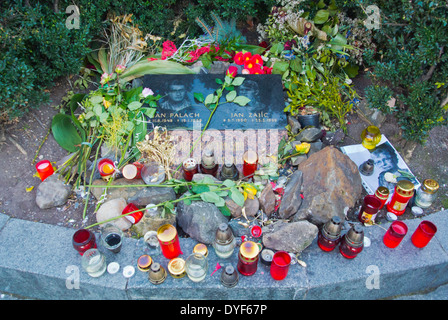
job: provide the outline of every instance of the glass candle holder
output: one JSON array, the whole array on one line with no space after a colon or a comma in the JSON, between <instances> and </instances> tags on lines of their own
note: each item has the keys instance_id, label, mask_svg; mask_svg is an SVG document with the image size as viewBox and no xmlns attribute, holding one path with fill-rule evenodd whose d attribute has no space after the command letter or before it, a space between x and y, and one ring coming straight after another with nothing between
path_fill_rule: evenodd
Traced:
<instances>
[{"instance_id":1,"label":"glass candle holder","mask_svg":"<svg viewBox=\"0 0 448 320\"><path fill-rule=\"evenodd\" d=\"M214 152L213 150L206 150L202 156L200 165L200 169L201 173L205 174L209 174L215 177L217 177L219 166L215 159Z\"/></svg>"},{"instance_id":2,"label":"glass candle holder","mask_svg":"<svg viewBox=\"0 0 448 320\"><path fill-rule=\"evenodd\" d=\"M246 241L241 244L238 256L238 261L237 268L239 272L243 275L248 276L253 275L257 271L257 267L259 258L259 252L260 248L255 242L251 241Z\"/></svg>"},{"instance_id":3,"label":"glass candle holder","mask_svg":"<svg viewBox=\"0 0 448 320\"><path fill-rule=\"evenodd\" d=\"M233 233L231 229L226 222L219 225L217 230L215 234L215 238L213 244L214 249L217 256L224 259L229 257L233 254L236 243Z\"/></svg>"},{"instance_id":4,"label":"glass candle holder","mask_svg":"<svg viewBox=\"0 0 448 320\"><path fill-rule=\"evenodd\" d=\"M394 221L390 226L383 238L383 242L386 246L390 248L394 248L398 246L401 242L404 237L407 233L408 229L407 225L404 222L400 221Z\"/></svg>"},{"instance_id":5,"label":"glass candle holder","mask_svg":"<svg viewBox=\"0 0 448 320\"><path fill-rule=\"evenodd\" d=\"M242 173L245 178L252 178L254 174L257 169L258 163L258 156L256 152L251 150L247 150L243 155L243 162Z\"/></svg>"},{"instance_id":6,"label":"glass candle holder","mask_svg":"<svg viewBox=\"0 0 448 320\"><path fill-rule=\"evenodd\" d=\"M194 282L199 282L205 279L206 276L208 271L208 264L207 259L204 255L197 253L193 253L186 259L185 264L185 270L187 274L188 278Z\"/></svg>"},{"instance_id":7,"label":"glass candle holder","mask_svg":"<svg viewBox=\"0 0 448 320\"><path fill-rule=\"evenodd\" d=\"M318 234L318 245L323 251L328 252L332 251L339 243L341 238L341 234L342 224L341 220L338 216L334 216L326 223L324 225L321 229Z\"/></svg>"},{"instance_id":8,"label":"glass candle holder","mask_svg":"<svg viewBox=\"0 0 448 320\"><path fill-rule=\"evenodd\" d=\"M382 203L376 196L372 195L367 195L364 199L360 211L358 215L358 220L363 223L369 224L373 223Z\"/></svg>"},{"instance_id":9,"label":"glass candle holder","mask_svg":"<svg viewBox=\"0 0 448 320\"><path fill-rule=\"evenodd\" d=\"M49 160L41 160L43 161L39 161L36 165L36 169L41 180L42 181L44 181L46 178L54 173L54 169Z\"/></svg>"},{"instance_id":10,"label":"glass candle holder","mask_svg":"<svg viewBox=\"0 0 448 320\"><path fill-rule=\"evenodd\" d=\"M196 160L192 158L189 158L185 160L182 165L183 169L183 175L185 180L188 181L192 181L193 175L199 172L199 168L198 164Z\"/></svg>"},{"instance_id":11,"label":"glass candle holder","mask_svg":"<svg viewBox=\"0 0 448 320\"><path fill-rule=\"evenodd\" d=\"M398 216L402 215L405 211L408 203L412 198L414 194L414 184L408 180L400 180L395 187L394 192L390 201L386 204L387 211L391 212Z\"/></svg>"},{"instance_id":12,"label":"glass candle holder","mask_svg":"<svg viewBox=\"0 0 448 320\"><path fill-rule=\"evenodd\" d=\"M371 125L373 126L369 126L362 131L361 135L362 143L361 143L365 148L372 151L381 140L381 133L378 127Z\"/></svg>"},{"instance_id":13,"label":"glass candle holder","mask_svg":"<svg viewBox=\"0 0 448 320\"><path fill-rule=\"evenodd\" d=\"M167 259L172 259L177 257L182 253L179 240L177 231L174 226L169 224L165 224L160 227L157 232L157 237L159 241L162 253Z\"/></svg>"},{"instance_id":14,"label":"glass candle holder","mask_svg":"<svg viewBox=\"0 0 448 320\"><path fill-rule=\"evenodd\" d=\"M276 280L281 280L285 279L288 273L289 267L291 263L291 256L285 251L278 251L274 253L274 254L270 268L270 273L273 279Z\"/></svg>"},{"instance_id":15,"label":"glass candle holder","mask_svg":"<svg viewBox=\"0 0 448 320\"><path fill-rule=\"evenodd\" d=\"M220 280L223 286L228 287L226 288L231 288L236 286L239 280L239 277L237 272L233 266L229 265L224 268L223 269Z\"/></svg>"},{"instance_id":16,"label":"glass candle holder","mask_svg":"<svg viewBox=\"0 0 448 320\"><path fill-rule=\"evenodd\" d=\"M437 232L437 228L432 222L425 220L419 224L419 225L413 234L411 238L412 243L418 248L422 248L426 246Z\"/></svg>"},{"instance_id":17,"label":"glass candle holder","mask_svg":"<svg viewBox=\"0 0 448 320\"><path fill-rule=\"evenodd\" d=\"M83 255L85 251L89 250L90 249L97 248L96 240L95 237L94 233L89 230L85 229L78 229L74 234L72 238L72 243L74 248L78 251L80 255Z\"/></svg>"},{"instance_id":18,"label":"glass candle holder","mask_svg":"<svg viewBox=\"0 0 448 320\"><path fill-rule=\"evenodd\" d=\"M121 251L122 243L123 233L121 229L112 224L107 224L102 228L101 233L101 237L103 246L106 248L110 251L114 253L118 253Z\"/></svg>"},{"instance_id":19,"label":"glass candle holder","mask_svg":"<svg viewBox=\"0 0 448 320\"><path fill-rule=\"evenodd\" d=\"M98 277L105 273L107 267L106 260L105 256L97 249L89 249L83 254L81 264L85 271L92 277Z\"/></svg>"},{"instance_id":20,"label":"glass candle holder","mask_svg":"<svg viewBox=\"0 0 448 320\"><path fill-rule=\"evenodd\" d=\"M139 209L138 208L135 204L131 203L130 203L123 209L122 214L122 215L126 215L125 218L131 222L133 224L135 224L139 222L143 217L143 214L144 216L143 210L135 211ZM132 212L134 213L129 213Z\"/></svg>"},{"instance_id":21,"label":"glass candle holder","mask_svg":"<svg viewBox=\"0 0 448 320\"><path fill-rule=\"evenodd\" d=\"M340 247L340 252L342 256L348 259L352 259L356 257L363 249L364 241L364 233L362 229L359 225L355 225L342 237Z\"/></svg>"},{"instance_id":22,"label":"glass candle holder","mask_svg":"<svg viewBox=\"0 0 448 320\"><path fill-rule=\"evenodd\" d=\"M436 198L437 192L439 188L439 186L438 182L432 179L425 179L422 184L420 188L416 191L415 204L417 206L421 208L426 208L430 207L433 202Z\"/></svg>"},{"instance_id":23,"label":"glass candle holder","mask_svg":"<svg viewBox=\"0 0 448 320\"><path fill-rule=\"evenodd\" d=\"M378 187L374 194L381 202L380 210L383 208L387 201L389 196L389 190L387 187L381 186L379 187Z\"/></svg>"},{"instance_id":24,"label":"glass candle holder","mask_svg":"<svg viewBox=\"0 0 448 320\"><path fill-rule=\"evenodd\" d=\"M231 180L235 181L239 179L239 172L235 164L231 163L225 163L222 167L220 174L220 180L222 180L223 181L228 179Z\"/></svg>"}]
</instances>

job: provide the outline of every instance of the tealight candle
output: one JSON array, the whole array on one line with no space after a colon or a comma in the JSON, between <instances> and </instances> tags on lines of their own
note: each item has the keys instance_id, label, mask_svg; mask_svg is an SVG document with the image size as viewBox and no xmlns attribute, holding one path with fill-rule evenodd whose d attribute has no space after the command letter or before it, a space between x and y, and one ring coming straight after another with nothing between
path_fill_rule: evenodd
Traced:
<instances>
[{"instance_id":1,"label":"tealight candle","mask_svg":"<svg viewBox=\"0 0 448 320\"><path fill-rule=\"evenodd\" d=\"M252 178L257 168L258 164L258 156L256 152L251 150L249 150L243 154L243 166L242 170L244 178Z\"/></svg>"}]
</instances>

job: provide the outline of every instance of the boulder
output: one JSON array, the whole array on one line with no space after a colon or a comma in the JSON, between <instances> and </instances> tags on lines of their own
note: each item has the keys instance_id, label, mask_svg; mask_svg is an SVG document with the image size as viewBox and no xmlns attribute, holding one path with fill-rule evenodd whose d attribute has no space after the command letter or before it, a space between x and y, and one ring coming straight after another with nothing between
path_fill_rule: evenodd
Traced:
<instances>
[{"instance_id":1,"label":"boulder","mask_svg":"<svg viewBox=\"0 0 448 320\"><path fill-rule=\"evenodd\" d=\"M150 204L158 204L167 201L171 201L176 199L176 194L173 188L169 187L145 187L138 191L135 195L128 198L128 202L132 202L139 207L144 207Z\"/></svg>"},{"instance_id":2,"label":"boulder","mask_svg":"<svg viewBox=\"0 0 448 320\"><path fill-rule=\"evenodd\" d=\"M282 198L280 206L278 212L281 219L287 219L296 214L300 207L302 202L301 193L301 189L303 177L303 173L299 170L296 170L292 175L286 184L285 192Z\"/></svg>"},{"instance_id":3,"label":"boulder","mask_svg":"<svg viewBox=\"0 0 448 320\"><path fill-rule=\"evenodd\" d=\"M260 208L260 204L258 198L256 197L252 198L254 199L247 198L245 201L244 205L246 217L250 219L251 218L255 217L257 215Z\"/></svg>"},{"instance_id":4,"label":"boulder","mask_svg":"<svg viewBox=\"0 0 448 320\"><path fill-rule=\"evenodd\" d=\"M297 135L295 139L296 141L307 142L314 142L318 140L322 137L323 133L321 129L313 127L311 128L307 128L303 130Z\"/></svg>"},{"instance_id":5,"label":"boulder","mask_svg":"<svg viewBox=\"0 0 448 320\"><path fill-rule=\"evenodd\" d=\"M100 223L109 219L117 217L121 215L123 210L127 204L126 200L123 198L116 198L118 199L113 199L105 202L100 206L96 214L96 220ZM127 230L133 225L130 221L123 217L124 218L118 218L110 222L108 222L123 230Z\"/></svg>"},{"instance_id":6,"label":"boulder","mask_svg":"<svg viewBox=\"0 0 448 320\"><path fill-rule=\"evenodd\" d=\"M106 200L110 200L114 199L123 198L126 200L131 197L135 196L139 191L146 187L135 187L131 185L144 185L146 183L141 179L137 179L129 180L124 178L120 178L113 180L110 184L114 186L129 185L132 187L118 187L108 188L107 191ZM96 200L100 200L101 197L104 192L105 188L95 187L90 189L92 194L96 199ZM97 179L92 182L92 185L106 186L107 182L102 179Z\"/></svg>"},{"instance_id":7,"label":"boulder","mask_svg":"<svg viewBox=\"0 0 448 320\"><path fill-rule=\"evenodd\" d=\"M218 227L221 223L226 223L229 221L214 204L202 201L192 201L190 205L186 205L183 201L179 201L177 208L177 225L192 238L204 244L212 244L215 238L215 234Z\"/></svg>"},{"instance_id":8,"label":"boulder","mask_svg":"<svg viewBox=\"0 0 448 320\"><path fill-rule=\"evenodd\" d=\"M71 186L58 179L60 175L56 174L53 174L40 183L37 189L36 194L36 202L37 206L41 209L46 209L50 208L64 205L71 193Z\"/></svg>"},{"instance_id":9,"label":"boulder","mask_svg":"<svg viewBox=\"0 0 448 320\"><path fill-rule=\"evenodd\" d=\"M313 154L305 161L298 166L298 169L303 172L303 182L301 187L304 198L300 208L293 218L293 221L307 220L319 226L323 225L327 221L333 216L338 216L344 221L346 209L354 207L362 192L362 181L355 163L346 155L345 155L333 146L328 146L320 151Z\"/></svg>"},{"instance_id":10,"label":"boulder","mask_svg":"<svg viewBox=\"0 0 448 320\"><path fill-rule=\"evenodd\" d=\"M268 182L265 186L260 195L258 198L259 202L260 208L268 217L274 212L276 203L276 198L271 184Z\"/></svg>"},{"instance_id":11,"label":"boulder","mask_svg":"<svg viewBox=\"0 0 448 320\"><path fill-rule=\"evenodd\" d=\"M262 240L264 246L273 250L282 250L294 253L300 253L311 244L318 234L318 229L316 225L304 220L305 221L292 222L288 223L283 221L278 221L262 228L263 235Z\"/></svg>"}]
</instances>

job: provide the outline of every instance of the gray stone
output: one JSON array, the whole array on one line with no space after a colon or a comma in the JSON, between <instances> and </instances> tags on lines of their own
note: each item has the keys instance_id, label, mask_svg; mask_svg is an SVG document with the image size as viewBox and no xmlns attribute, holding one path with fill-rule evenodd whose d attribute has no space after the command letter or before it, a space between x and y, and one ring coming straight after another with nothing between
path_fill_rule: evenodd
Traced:
<instances>
[{"instance_id":1,"label":"gray stone","mask_svg":"<svg viewBox=\"0 0 448 320\"><path fill-rule=\"evenodd\" d=\"M326 135L323 137L321 139L325 146L326 145L336 145L340 142L345 138L345 134L342 128L337 130L333 132L326 132Z\"/></svg>"},{"instance_id":2,"label":"gray stone","mask_svg":"<svg viewBox=\"0 0 448 320\"><path fill-rule=\"evenodd\" d=\"M279 216L283 219L287 219L294 215L298 211L300 207L302 202L301 193L301 189L303 177L302 171L298 170L293 173L288 182L286 183L285 192L282 198L281 203L278 210Z\"/></svg>"},{"instance_id":3,"label":"gray stone","mask_svg":"<svg viewBox=\"0 0 448 320\"><path fill-rule=\"evenodd\" d=\"M227 223L228 221L220 211L214 204L201 201L192 201L191 205L186 205L183 201L179 201L177 208L177 225L192 238L204 244L212 244L215 237L216 231L220 223Z\"/></svg>"},{"instance_id":4,"label":"gray stone","mask_svg":"<svg viewBox=\"0 0 448 320\"><path fill-rule=\"evenodd\" d=\"M130 185L130 187L117 187L107 188L107 192L105 196L106 199L109 200L120 198L127 200L132 197L145 188L146 187L136 187L133 185L143 185L146 183L141 179L135 179L131 180L123 178L119 178L113 180L109 185L116 186ZM105 186L103 187L94 187L90 189L91 193L97 199L95 200L100 200L104 193L107 182L100 178L93 181L91 185L100 186Z\"/></svg>"},{"instance_id":5,"label":"gray stone","mask_svg":"<svg viewBox=\"0 0 448 320\"><path fill-rule=\"evenodd\" d=\"M265 186L260 195L258 198L260 206L260 208L268 217L274 212L276 203L276 198L270 182L268 182Z\"/></svg>"},{"instance_id":6,"label":"gray stone","mask_svg":"<svg viewBox=\"0 0 448 320\"><path fill-rule=\"evenodd\" d=\"M248 218L252 218L256 216L260 208L260 204L258 199L256 196L252 199L251 199L248 197L245 201L244 205L246 217Z\"/></svg>"},{"instance_id":7,"label":"gray stone","mask_svg":"<svg viewBox=\"0 0 448 320\"><path fill-rule=\"evenodd\" d=\"M207 177L211 179L216 183L222 183L222 181L221 181L213 176L214 175L198 173L196 174L194 174L192 180L194 182L198 182L202 181L205 177Z\"/></svg>"},{"instance_id":8,"label":"gray stone","mask_svg":"<svg viewBox=\"0 0 448 320\"><path fill-rule=\"evenodd\" d=\"M301 128L301 126L299 122L296 118L292 116L288 116L287 119L289 127L290 125L291 132L293 135L298 134Z\"/></svg>"},{"instance_id":9,"label":"gray stone","mask_svg":"<svg viewBox=\"0 0 448 320\"><path fill-rule=\"evenodd\" d=\"M225 202L227 207L230 211L233 218L237 218L241 216L242 214L242 207L235 203L232 199L228 198L224 200L226 201Z\"/></svg>"},{"instance_id":10,"label":"gray stone","mask_svg":"<svg viewBox=\"0 0 448 320\"><path fill-rule=\"evenodd\" d=\"M308 153L307 152L308 157L312 154L317 152L321 150L323 148L323 144L322 141L317 141L315 142L311 142L310 145L310 149Z\"/></svg>"},{"instance_id":11,"label":"gray stone","mask_svg":"<svg viewBox=\"0 0 448 320\"><path fill-rule=\"evenodd\" d=\"M291 165L293 166L297 166L308 158L307 154L302 154L304 155L299 155L291 158Z\"/></svg>"},{"instance_id":12,"label":"gray stone","mask_svg":"<svg viewBox=\"0 0 448 320\"><path fill-rule=\"evenodd\" d=\"M66 184L62 181L58 179L59 175L57 174L53 174L40 183L37 189L36 196L36 202L37 206L41 209L46 209L50 208L64 205L71 193L71 186Z\"/></svg>"},{"instance_id":13,"label":"gray stone","mask_svg":"<svg viewBox=\"0 0 448 320\"><path fill-rule=\"evenodd\" d=\"M307 142L314 142L318 140L322 137L323 134L321 129L313 127L311 128L309 128L305 129L298 134L295 139L296 141Z\"/></svg>"},{"instance_id":14,"label":"gray stone","mask_svg":"<svg viewBox=\"0 0 448 320\"><path fill-rule=\"evenodd\" d=\"M105 202L100 206L96 214L96 220L100 223L109 219L115 218L121 216L124 209L127 205L126 200L122 198L116 198L118 199L113 199ZM112 224L116 226L122 230L127 230L133 225L130 221L123 217L124 218L118 218L110 222Z\"/></svg>"},{"instance_id":15,"label":"gray stone","mask_svg":"<svg viewBox=\"0 0 448 320\"><path fill-rule=\"evenodd\" d=\"M295 253L300 253L310 245L316 237L318 233L318 227L307 221L301 221L288 223L283 221L278 221L263 228L263 245L268 248L275 250L282 250Z\"/></svg>"},{"instance_id":16,"label":"gray stone","mask_svg":"<svg viewBox=\"0 0 448 320\"><path fill-rule=\"evenodd\" d=\"M136 193L133 197L128 198L128 202L131 202L140 207L145 206L149 204L158 204L167 201L171 201L176 199L176 194L173 188L169 187L145 187L145 188Z\"/></svg>"}]
</instances>

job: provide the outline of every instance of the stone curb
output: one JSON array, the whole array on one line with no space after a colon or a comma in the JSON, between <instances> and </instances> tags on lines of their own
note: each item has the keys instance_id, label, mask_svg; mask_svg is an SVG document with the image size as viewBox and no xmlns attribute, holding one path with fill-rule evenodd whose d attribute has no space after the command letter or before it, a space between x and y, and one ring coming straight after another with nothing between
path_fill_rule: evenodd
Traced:
<instances>
[{"instance_id":1,"label":"stone curb","mask_svg":"<svg viewBox=\"0 0 448 320\"><path fill-rule=\"evenodd\" d=\"M419 249L412 245L410 237L422 219L405 220L410 230L398 248L390 249L383 245L382 240L385 231L378 226L364 227L365 234L371 241L371 245L367 247L353 260L344 259L337 250L327 253L319 249L316 240L298 257L308 265L304 267L298 264L291 266L287 278L281 281L272 280L268 268L259 262L257 273L248 277L239 275L239 282L235 288L224 288L220 282L221 269L211 275L218 263L237 265L237 252L227 259L219 259L210 245L208 260L209 265L208 276L201 283L194 283L187 277L175 279L170 276L160 285L153 285L148 281L147 274L137 269L136 262L139 256L146 253L166 268L168 261L160 252L153 252L140 240L125 238L121 252L114 255L99 245L99 250L106 254L107 263L115 261L121 265L117 274L105 274L98 278L92 278L81 268L81 256L72 248L71 239L75 230L68 228L16 219L0 213L0 291L27 298L49 300L137 300L141 299L162 300L303 300L344 300L348 299L365 300L390 298L424 291L448 283L448 225L445 210L423 218L436 224L438 231L426 248ZM181 238L182 258L186 259L197 242L191 239ZM123 266L134 265L135 273L130 279L122 275Z\"/></svg>"}]
</instances>

